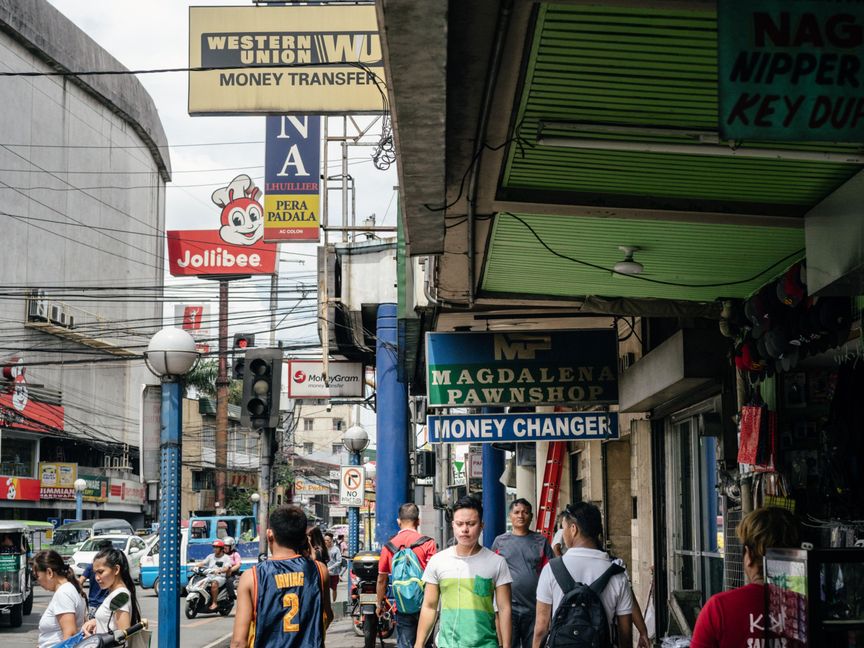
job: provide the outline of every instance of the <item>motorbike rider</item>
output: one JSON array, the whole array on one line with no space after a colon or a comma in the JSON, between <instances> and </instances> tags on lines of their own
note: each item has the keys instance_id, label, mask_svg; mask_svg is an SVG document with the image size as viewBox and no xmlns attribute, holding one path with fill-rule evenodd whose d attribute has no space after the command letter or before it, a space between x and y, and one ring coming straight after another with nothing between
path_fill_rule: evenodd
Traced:
<instances>
[{"instance_id":1,"label":"motorbike rider","mask_svg":"<svg viewBox=\"0 0 864 648\"><path fill-rule=\"evenodd\" d=\"M236 543L233 537L227 535L223 540L225 547L225 553L229 558L231 562L226 575L226 589L231 600L236 599L236 580L241 568L241 557L239 552L236 548Z\"/></svg>"},{"instance_id":2,"label":"motorbike rider","mask_svg":"<svg viewBox=\"0 0 864 648\"><path fill-rule=\"evenodd\" d=\"M219 588L225 584L226 579L226 575L231 566L231 560L225 554L225 541L216 539L212 544L213 552L206 557L203 561L196 563L195 567L207 570L207 575L204 586L209 586L211 595L211 600L209 608L210 611L217 611L218 607L217 602Z\"/></svg>"}]
</instances>

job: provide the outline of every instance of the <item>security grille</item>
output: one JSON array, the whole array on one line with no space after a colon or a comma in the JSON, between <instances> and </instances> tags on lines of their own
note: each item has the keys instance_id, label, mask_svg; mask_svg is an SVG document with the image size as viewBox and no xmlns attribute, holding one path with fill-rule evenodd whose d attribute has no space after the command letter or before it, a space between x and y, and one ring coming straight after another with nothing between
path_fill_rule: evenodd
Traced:
<instances>
[{"instance_id":1,"label":"security grille","mask_svg":"<svg viewBox=\"0 0 864 648\"><path fill-rule=\"evenodd\" d=\"M745 578L743 566L743 549L735 531L742 518L742 509L727 509L724 519L724 589L728 590L743 586L745 582Z\"/></svg>"}]
</instances>

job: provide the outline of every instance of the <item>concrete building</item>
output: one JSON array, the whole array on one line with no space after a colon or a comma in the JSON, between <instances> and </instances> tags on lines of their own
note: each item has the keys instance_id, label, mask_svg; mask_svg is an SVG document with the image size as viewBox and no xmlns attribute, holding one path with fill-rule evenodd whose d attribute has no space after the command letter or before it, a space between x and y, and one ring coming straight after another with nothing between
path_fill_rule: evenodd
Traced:
<instances>
[{"instance_id":1,"label":"concrete building","mask_svg":"<svg viewBox=\"0 0 864 648\"><path fill-rule=\"evenodd\" d=\"M68 481L73 471L106 481L108 491L125 492L137 479L139 411L142 384L153 380L138 358L151 334L160 328L164 259L165 185L172 175L165 134L152 100L134 75L78 76L69 73L93 70L124 70L123 66L45 0L1 0L0 5L0 70L41 75L5 77L0 87L4 115L0 123L0 183L4 252L0 257L0 279L9 297L0 301L0 365L4 365L4 382L0 382L0 474L17 480L14 495L4 490L0 497L22 517L70 517L69 484L40 485L39 461L65 464L62 472L48 470ZM85 503L85 515L124 515L143 523L142 498L113 505L102 496Z\"/></svg>"},{"instance_id":2,"label":"concrete building","mask_svg":"<svg viewBox=\"0 0 864 648\"><path fill-rule=\"evenodd\" d=\"M346 405L336 405L330 406L324 401L308 400L310 401L297 401L294 412L295 427L293 444L295 453L302 455L318 454L325 455L336 455L337 460L345 451L342 442L342 437L347 429L354 423L352 406Z\"/></svg>"}]
</instances>

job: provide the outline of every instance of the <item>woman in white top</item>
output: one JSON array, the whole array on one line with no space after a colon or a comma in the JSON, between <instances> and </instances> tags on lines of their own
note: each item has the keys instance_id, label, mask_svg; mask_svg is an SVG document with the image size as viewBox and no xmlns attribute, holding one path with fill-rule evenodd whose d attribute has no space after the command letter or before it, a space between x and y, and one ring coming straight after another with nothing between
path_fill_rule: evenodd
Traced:
<instances>
[{"instance_id":1,"label":"woman in white top","mask_svg":"<svg viewBox=\"0 0 864 648\"><path fill-rule=\"evenodd\" d=\"M86 619L86 601L80 586L71 570L55 550L39 551L32 559L33 575L41 587L54 593L40 620L38 642L39 648L52 648L75 635Z\"/></svg>"},{"instance_id":2,"label":"woman in white top","mask_svg":"<svg viewBox=\"0 0 864 648\"><path fill-rule=\"evenodd\" d=\"M86 636L105 633L127 628L140 621L140 612L137 602L136 593L127 558L123 552L114 548L106 548L99 552L93 559L93 574L98 586L109 592L94 614L94 618L84 623L82 629Z\"/></svg>"}]
</instances>

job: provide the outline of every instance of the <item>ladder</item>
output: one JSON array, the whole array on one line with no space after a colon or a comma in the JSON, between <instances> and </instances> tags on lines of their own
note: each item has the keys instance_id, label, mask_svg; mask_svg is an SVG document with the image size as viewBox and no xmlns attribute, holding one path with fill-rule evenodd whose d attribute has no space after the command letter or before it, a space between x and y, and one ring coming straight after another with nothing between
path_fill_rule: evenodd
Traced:
<instances>
[{"instance_id":1,"label":"ladder","mask_svg":"<svg viewBox=\"0 0 864 648\"><path fill-rule=\"evenodd\" d=\"M551 544L555 526L555 515L558 501L564 457L567 446L567 441L549 442L549 444L538 510L537 525L537 531L543 534Z\"/></svg>"}]
</instances>

